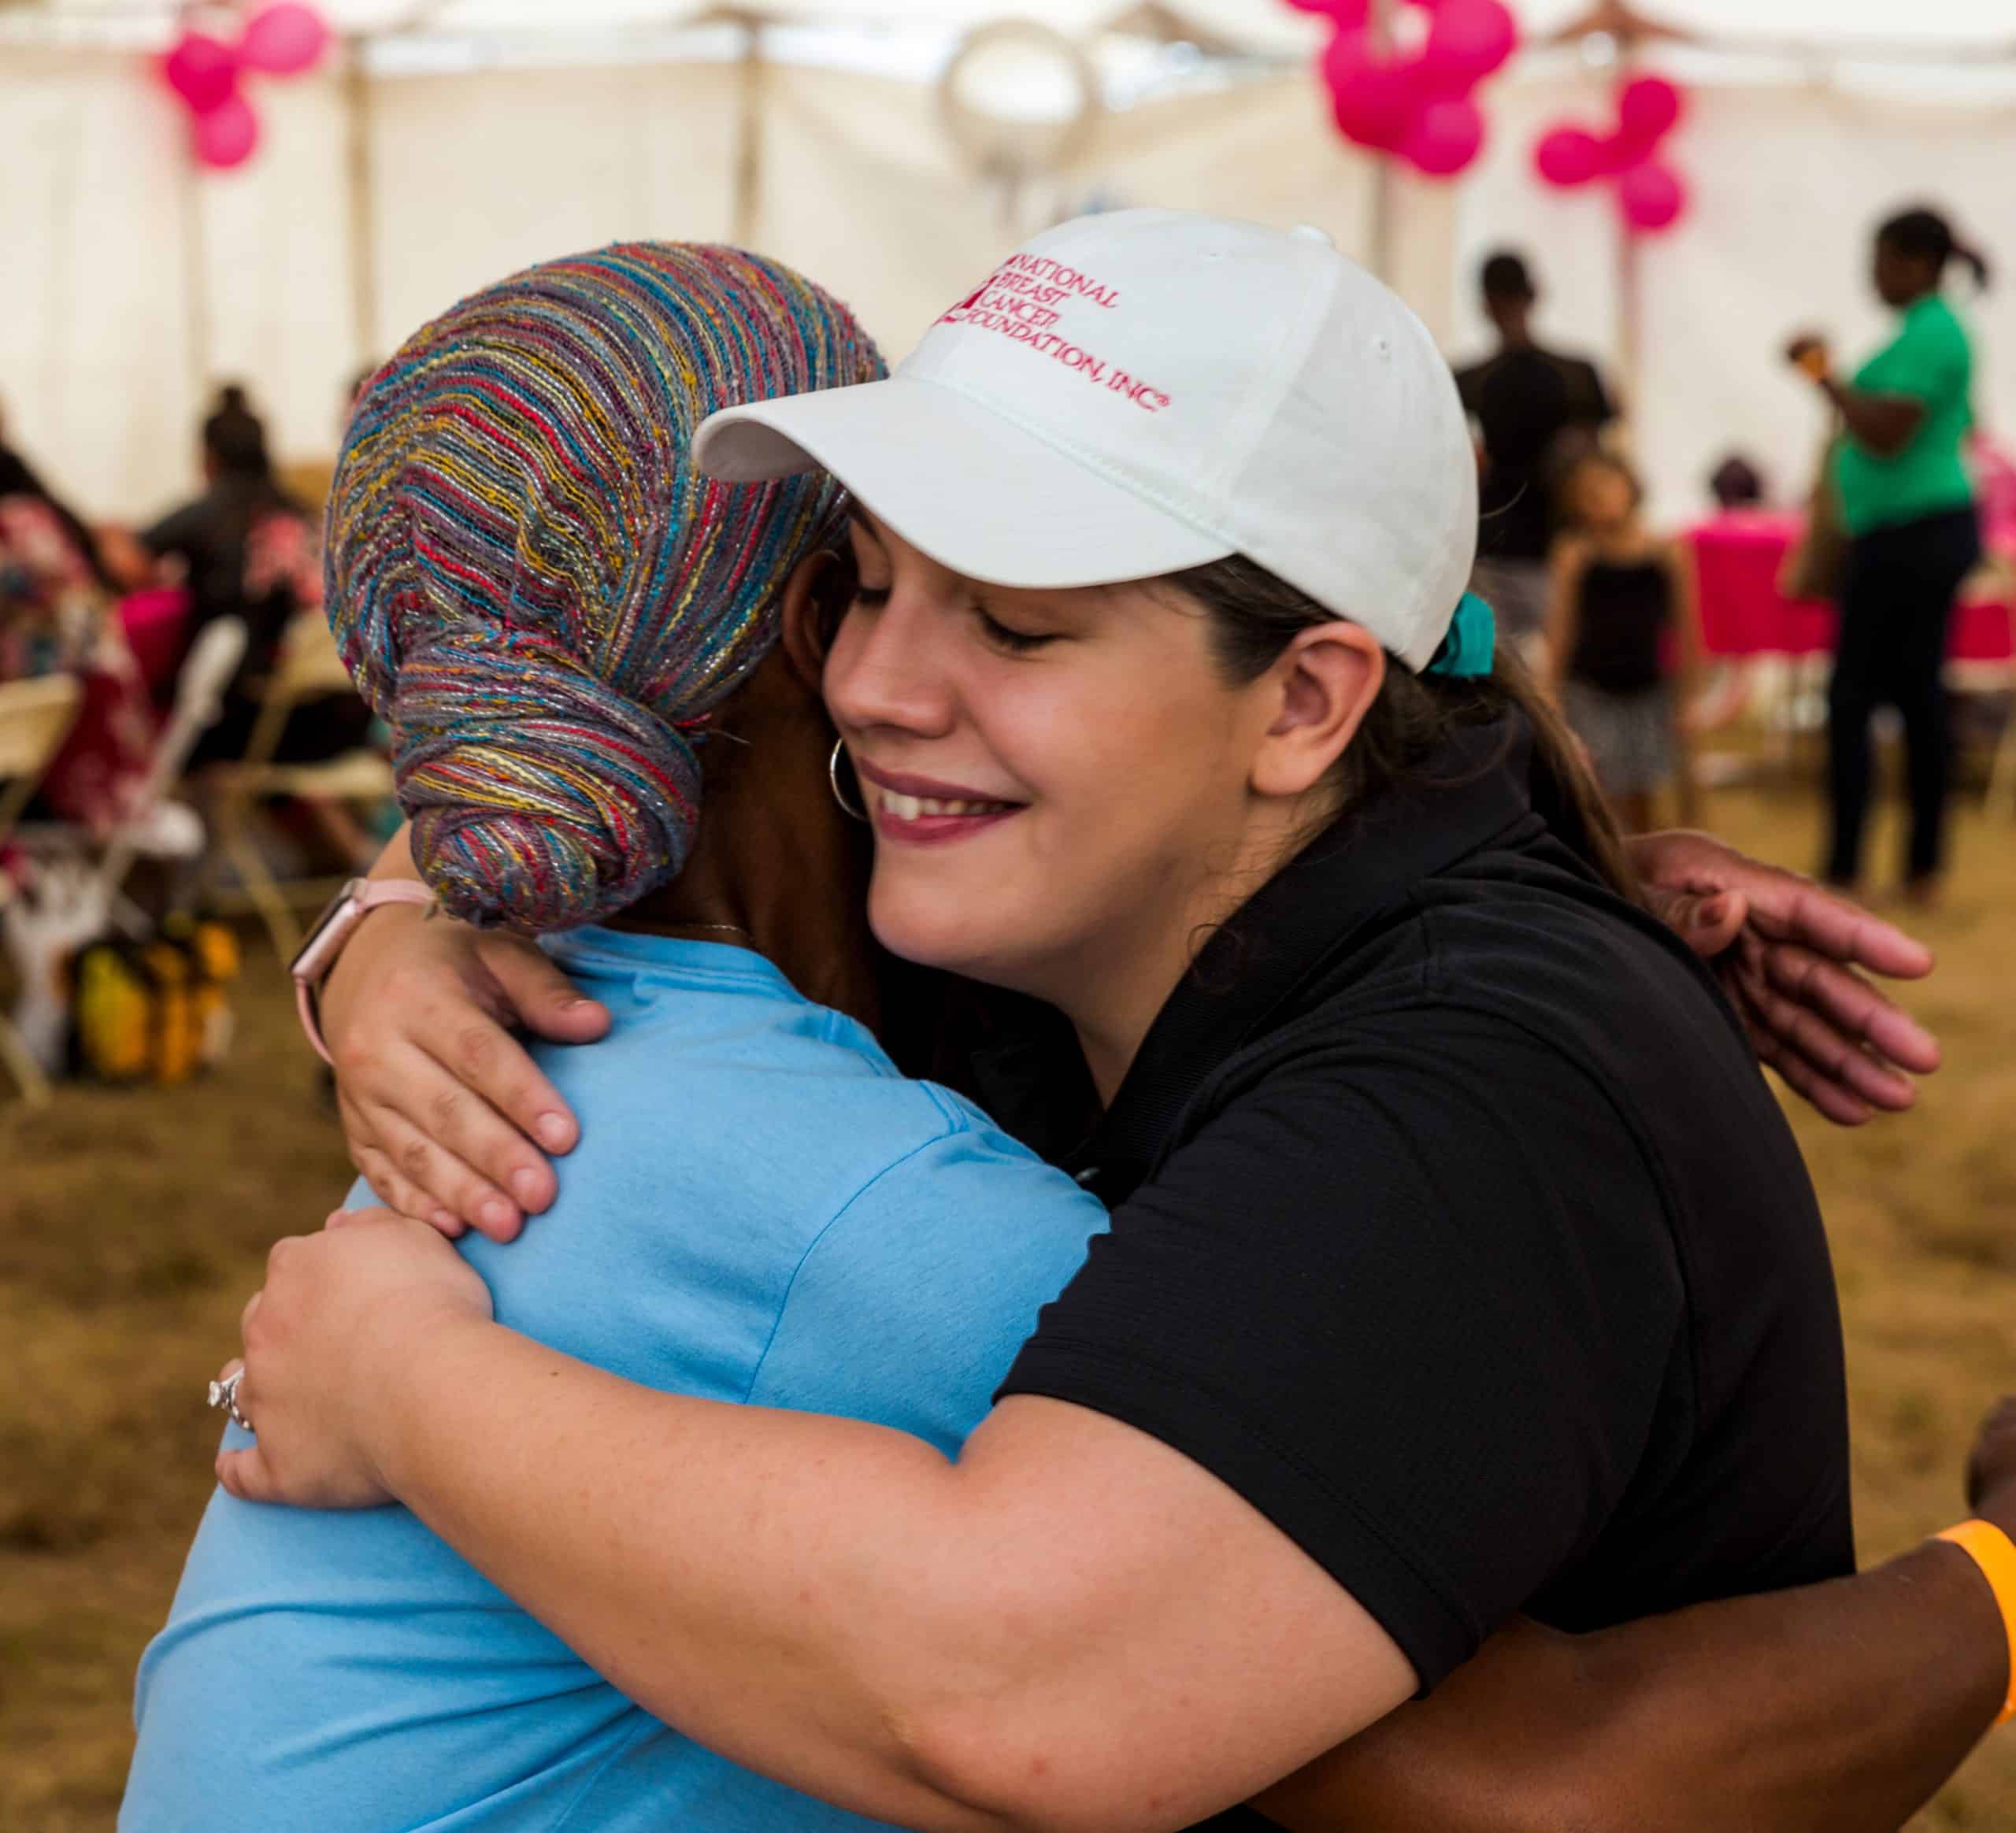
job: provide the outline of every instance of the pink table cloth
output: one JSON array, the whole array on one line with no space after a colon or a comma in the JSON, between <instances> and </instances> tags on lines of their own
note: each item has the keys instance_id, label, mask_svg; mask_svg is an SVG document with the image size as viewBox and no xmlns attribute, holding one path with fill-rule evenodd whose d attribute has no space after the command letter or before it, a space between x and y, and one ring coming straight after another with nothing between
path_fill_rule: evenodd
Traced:
<instances>
[{"instance_id":1,"label":"pink table cloth","mask_svg":"<svg viewBox=\"0 0 2016 1833\"><path fill-rule=\"evenodd\" d=\"M191 607L187 593L178 587L143 591L125 598L118 605L118 614L125 640L152 694L161 702L172 690L173 678L182 654L182 639Z\"/></svg>"},{"instance_id":2,"label":"pink table cloth","mask_svg":"<svg viewBox=\"0 0 2016 1833\"><path fill-rule=\"evenodd\" d=\"M1697 566L1704 650L1712 656L1742 657L1769 653L1801 656L1832 651L1835 635L1836 609L1825 602L1788 600L1777 583L1787 556L1802 531L1803 517L1794 513L1758 510L1727 511L1687 531ZM1963 602L1956 612L1948 654L1957 661L2006 662L2016 657L2011 635L2016 613L2006 589L1999 594ZM1989 533L1990 545L1999 552L2016 557L2016 528L1996 528Z\"/></svg>"}]
</instances>

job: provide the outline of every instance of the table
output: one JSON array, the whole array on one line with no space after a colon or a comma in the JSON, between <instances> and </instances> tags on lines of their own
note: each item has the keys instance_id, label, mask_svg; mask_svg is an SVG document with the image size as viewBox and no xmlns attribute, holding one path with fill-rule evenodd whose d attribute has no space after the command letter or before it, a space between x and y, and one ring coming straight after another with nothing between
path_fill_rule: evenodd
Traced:
<instances>
[{"instance_id":1,"label":"table","mask_svg":"<svg viewBox=\"0 0 2016 1833\"><path fill-rule=\"evenodd\" d=\"M1686 531L1696 561L1704 652L1712 657L1736 657L1773 654L1800 657L1832 654L1836 610L1825 602L1787 600L1777 584L1788 555L1803 531L1803 518L1796 513L1739 509L1725 513ZM1955 662L2007 665L2015 662L2016 587L2016 529L2003 528L1990 534L1990 550L2008 564L1985 576L1993 581L1986 595L1963 600L1955 616L1948 657Z\"/></svg>"}]
</instances>

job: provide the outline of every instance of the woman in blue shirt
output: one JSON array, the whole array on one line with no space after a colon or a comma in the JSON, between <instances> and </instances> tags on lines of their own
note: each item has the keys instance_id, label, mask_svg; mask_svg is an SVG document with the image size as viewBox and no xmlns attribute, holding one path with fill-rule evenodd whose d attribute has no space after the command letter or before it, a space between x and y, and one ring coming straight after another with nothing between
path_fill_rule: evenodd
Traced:
<instances>
[{"instance_id":1,"label":"woman in blue shirt","mask_svg":"<svg viewBox=\"0 0 2016 1833\"><path fill-rule=\"evenodd\" d=\"M1825 873L1831 883L1851 888L1858 879L1870 786L1870 719L1877 705L1894 705L1903 718L1908 757L1910 824L1905 868L1907 891L1921 903L1935 900L1944 857L1950 744L1942 676L1951 612L1959 586L1981 557L1973 485L1962 450L1972 424L1973 348L1966 329L1941 290L1947 268L1957 258L1984 288L1989 275L1984 258L1959 241L1943 216L1920 208L1892 217L1877 231L1872 272L1877 294L1900 316L1896 335L1844 384L1833 373L1825 343L1810 336L1795 341L1789 354L1840 413L1844 431L1836 450L1833 478L1851 542L1840 594L1840 626L1829 694L1829 793L1833 827Z\"/></svg>"}]
</instances>

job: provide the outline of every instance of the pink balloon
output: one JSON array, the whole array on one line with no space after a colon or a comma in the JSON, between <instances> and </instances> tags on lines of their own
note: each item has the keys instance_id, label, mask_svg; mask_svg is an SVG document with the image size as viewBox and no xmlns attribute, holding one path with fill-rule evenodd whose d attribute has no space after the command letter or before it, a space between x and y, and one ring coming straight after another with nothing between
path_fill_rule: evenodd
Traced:
<instances>
[{"instance_id":1,"label":"pink balloon","mask_svg":"<svg viewBox=\"0 0 2016 1833\"><path fill-rule=\"evenodd\" d=\"M1647 152L1677 124L1682 111L1683 100L1681 91L1671 82L1656 76L1638 76L1624 86L1618 96L1618 139L1642 154Z\"/></svg>"},{"instance_id":2,"label":"pink balloon","mask_svg":"<svg viewBox=\"0 0 2016 1833\"><path fill-rule=\"evenodd\" d=\"M239 66L236 54L230 46L206 34L186 32L169 51L161 66L164 81L197 116L206 115L227 103L236 95Z\"/></svg>"},{"instance_id":3,"label":"pink balloon","mask_svg":"<svg viewBox=\"0 0 2016 1833\"><path fill-rule=\"evenodd\" d=\"M320 61L328 46L332 33L326 22L312 7L290 0L281 0L281 3L266 6L247 21L238 54L246 66L271 75L291 75L307 71Z\"/></svg>"},{"instance_id":4,"label":"pink balloon","mask_svg":"<svg viewBox=\"0 0 2016 1833\"><path fill-rule=\"evenodd\" d=\"M1647 161L1630 168L1619 178L1617 190L1618 205L1626 222L1634 231L1649 234L1662 231L1677 224L1686 209L1687 194L1682 181L1671 169L1655 161Z\"/></svg>"},{"instance_id":5,"label":"pink balloon","mask_svg":"<svg viewBox=\"0 0 2016 1833\"><path fill-rule=\"evenodd\" d=\"M251 107L242 97L234 96L219 107L195 118L192 129L193 150L198 162L209 170L222 171L237 168L250 158L258 146L260 131L258 119Z\"/></svg>"},{"instance_id":6,"label":"pink balloon","mask_svg":"<svg viewBox=\"0 0 2016 1833\"><path fill-rule=\"evenodd\" d=\"M1363 33L1346 33L1336 38L1322 58L1322 72L1332 93L1333 116L1340 131L1354 143L1376 150L1395 152L1412 128L1420 105L1417 65L1380 58Z\"/></svg>"},{"instance_id":7,"label":"pink balloon","mask_svg":"<svg viewBox=\"0 0 2016 1833\"><path fill-rule=\"evenodd\" d=\"M1460 95L1500 68L1510 57L1518 42L1518 24L1502 0L1443 0L1432 15L1421 59L1427 83L1437 94Z\"/></svg>"},{"instance_id":8,"label":"pink balloon","mask_svg":"<svg viewBox=\"0 0 2016 1833\"><path fill-rule=\"evenodd\" d=\"M1573 188L1592 181L1603 168L1603 150L1595 137L1582 129L1565 125L1556 127L1544 135L1534 149L1534 163L1540 176L1547 184L1558 189Z\"/></svg>"},{"instance_id":9,"label":"pink balloon","mask_svg":"<svg viewBox=\"0 0 2016 1833\"><path fill-rule=\"evenodd\" d=\"M1402 154L1421 172L1434 177L1451 177L1466 168L1478 156L1484 138L1484 121L1475 102L1467 97L1432 100L1419 110L1401 146Z\"/></svg>"}]
</instances>

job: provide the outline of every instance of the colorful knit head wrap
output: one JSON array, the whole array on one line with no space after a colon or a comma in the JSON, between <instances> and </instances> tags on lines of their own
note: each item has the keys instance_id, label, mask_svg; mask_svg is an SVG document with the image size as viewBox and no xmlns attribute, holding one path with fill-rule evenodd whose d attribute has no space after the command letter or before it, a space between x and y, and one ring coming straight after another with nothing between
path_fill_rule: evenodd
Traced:
<instances>
[{"instance_id":1,"label":"colorful knit head wrap","mask_svg":"<svg viewBox=\"0 0 2016 1833\"><path fill-rule=\"evenodd\" d=\"M717 408L880 376L881 357L845 307L788 268L732 248L687 244L627 244L534 268L466 299L414 335L361 394L339 464L328 514L327 598L335 635L362 695L394 728L398 789L421 872L454 914L543 931L579 924L622 908L681 868L695 832L701 776L694 745L705 717L755 668L776 640L780 587L799 560L837 539L839 488L823 474L729 486L701 477L690 460L692 432Z\"/></svg>"}]
</instances>

